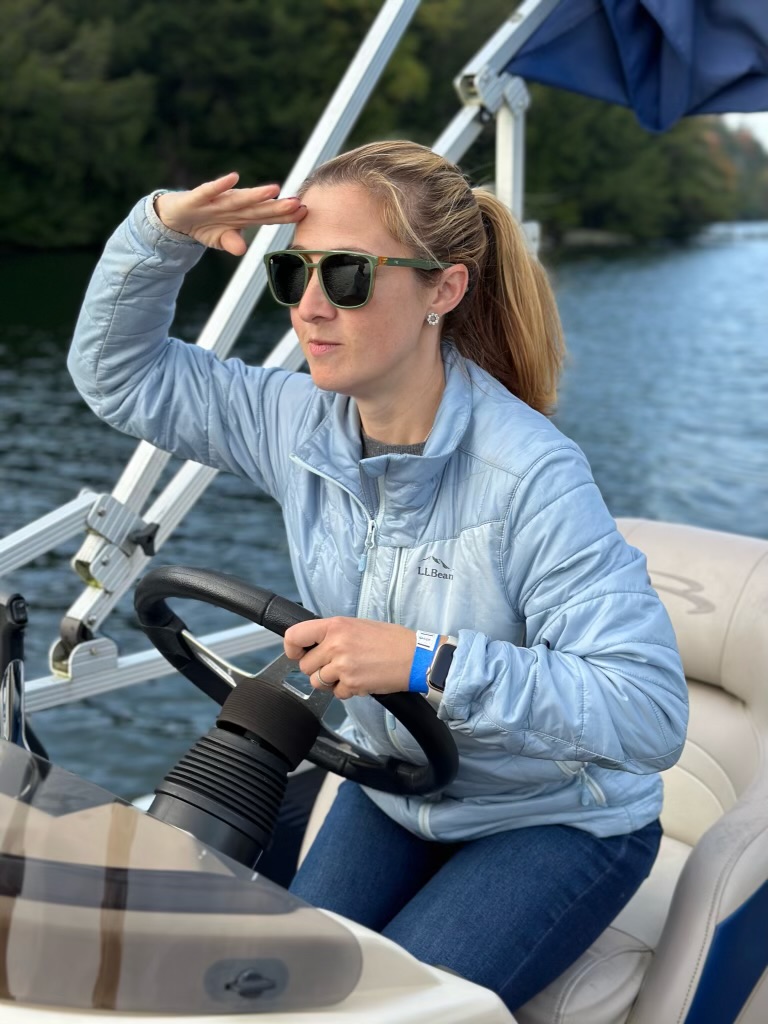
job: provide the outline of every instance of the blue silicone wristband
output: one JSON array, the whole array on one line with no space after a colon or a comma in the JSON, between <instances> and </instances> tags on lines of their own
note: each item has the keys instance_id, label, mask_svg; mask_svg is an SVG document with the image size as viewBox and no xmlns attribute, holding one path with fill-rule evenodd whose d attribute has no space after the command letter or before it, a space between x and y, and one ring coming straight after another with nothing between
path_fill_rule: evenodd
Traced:
<instances>
[{"instance_id":1,"label":"blue silicone wristband","mask_svg":"<svg viewBox=\"0 0 768 1024\"><path fill-rule=\"evenodd\" d=\"M428 693L427 673L431 665L435 650L439 642L440 634L417 631L417 640L409 677L409 692Z\"/></svg>"}]
</instances>

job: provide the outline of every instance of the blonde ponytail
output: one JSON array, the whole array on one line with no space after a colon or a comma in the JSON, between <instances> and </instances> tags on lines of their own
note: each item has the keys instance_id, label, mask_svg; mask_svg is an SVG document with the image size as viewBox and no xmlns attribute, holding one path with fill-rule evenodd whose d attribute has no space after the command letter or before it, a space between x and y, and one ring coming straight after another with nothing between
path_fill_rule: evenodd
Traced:
<instances>
[{"instance_id":1,"label":"blonde ponytail","mask_svg":"<svg viewBox=\"0 0 768 1024\"><path fill-rule=\"evenodd\" d=\"M559 377L565 353L563 334L554 296L544 268L530 251L523 230L504 204L486 189L473 189L473 193L481 214L487 240L484 254L480 259L474 287L447 320L446 329L461 353L476 362L519 398L542 413L550 414L555 407Z\"/></svg>"},{"instance_id":2,"label":"blonde ponytail","mask_svg":"<svg viewBox=\"0 0 768 1024\"><path fill-rule=\"evenodd\" d=\"M565 352L561 326L552 290L543 267L529 251L523 231L507 208L487 190L470 188L460 169L429 149L406 140L368 144L334 158L316 169L298 192L301 196L312 186L352 184L366 188L380 204L384 223L392 236L417 257L467 265L470 285L462 302L445 317L445 331L461 354L477 363L520 399L544 414L554 411L559 375ZM428 282L433 282L440 271L415 270Z\"/></svg>"}]
</instances>

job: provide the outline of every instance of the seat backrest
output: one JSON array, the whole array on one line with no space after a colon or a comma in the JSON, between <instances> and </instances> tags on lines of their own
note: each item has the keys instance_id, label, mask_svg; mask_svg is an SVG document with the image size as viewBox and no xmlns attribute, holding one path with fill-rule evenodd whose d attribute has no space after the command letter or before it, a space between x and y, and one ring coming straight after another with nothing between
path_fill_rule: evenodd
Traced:
<instances>
[{"instance_id":1,"label":"seat backrest","mask_svg":"<svg viewBox=\"0 0 768 1024\"><path fill-rule=\"evenodd\" d=\"M681 525L636 519L620 519L617 524L628 541L646 554L650 578L672 619L689 687L690 719L686 744L679 763L664 774L665 796L662 823L667 834L692 846L719 816L732 806L768 761L768 541Z\"/></svg>"}]
</instances>

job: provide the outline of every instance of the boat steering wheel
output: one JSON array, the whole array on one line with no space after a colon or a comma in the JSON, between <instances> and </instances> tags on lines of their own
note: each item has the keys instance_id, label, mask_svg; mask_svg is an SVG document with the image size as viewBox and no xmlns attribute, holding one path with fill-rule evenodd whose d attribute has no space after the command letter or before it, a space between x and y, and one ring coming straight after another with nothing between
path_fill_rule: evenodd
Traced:
<instances>
[{"instance_id":1,"label":"boat steering wheel","mask_svg":"<svg viewBox=\"0 0 768 1024\"><path fill-rule=\"evenodd\" d=\"M166 603L169 598L192 599L225 609L283 636L290 625L318 617L294 602L219 571L173 565L152 570L142 578L135 592L135 607L141 627L165 660L222 706L216 725L235 734L239 740L258 742L267 752L276 753L292 770L304 759L370 788L403 795L424 795L446 788L458 771L458 752L449 728L438 718L432 706L418 694L400 693L373 695L374 699L403 724L421 748L427 763L416 764L391 757L380 757L336 735L322 724L322 717L333 697L332 692L315 690L307 697L284 678L297 666L283 655L257 674L244 673L202 645Z\"/></svg>"}]
</instances>

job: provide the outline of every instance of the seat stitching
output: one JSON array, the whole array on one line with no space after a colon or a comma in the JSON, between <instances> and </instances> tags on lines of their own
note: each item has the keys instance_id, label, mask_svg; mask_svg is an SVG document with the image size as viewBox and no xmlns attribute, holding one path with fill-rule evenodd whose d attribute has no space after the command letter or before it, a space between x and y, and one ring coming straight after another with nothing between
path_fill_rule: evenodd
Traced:
<instances>
[{"instance_id":1,"label":"seat stitching","mask_svg":"<svg viewBox=\"0 0 768 1024\"><path fill-rule=\"evenodd\" d=\"M723 638L718 666L718 680L722 680L722 669L729 638L736 615L737 608L746 589L753 576L764 561L768 560L768 552L757 560L747 574L738 593L735 598Z\"/></svg>"},{"instance_id":2,"label":"seat stitching","mask_svg":"<svg viewBox=\"0 0 768 1024\"><path fill-rule=\"evenodd\" d=\"M614 923L612 923L607 930L612 930L629 939L641 944L643 950L632 950L637 951L655 952L655 948L649 945L637 936Z\"/></svg>"},{"instance_id":3,"label":"seat stitching","mask_svg":"<svg viewBox=\"0 0 768 1024\"><path fill-rule=\"evenodd\" d=\"M721 761L717 758L708 750L699 743L688 738L685 746L695 749L700 753L715 767L721 771L730 788L734 803L738 800L738 795L729 773ZM683 772L701 782L705 785L704 780L695 775L694 773L679 763L677 767ZM711 793L713 791L707 787ZM721 809L725 812L725 807Z\"/></svg>"},{"instance_id":4,"label":"seat stitching","mask_svg":"<svg viewBox=\"0 0 768 1024\"><path fill-rule=\"evenodd\" d=\"M684 1015L690 1007L690 1001L694 980L698 975L704 951L704 940L709 932L713 915L720 904L720 898L726 883L729 879L733 869L741 856L745 854L751 845L763 836L766 829L761 829L746 846L735 849L721 869L710 903L705 932L700 945L695 964L677 1020L677 1024L681 1024ZM684 870L688 865L687 861Z\"/></svg>"}]
</instances>

